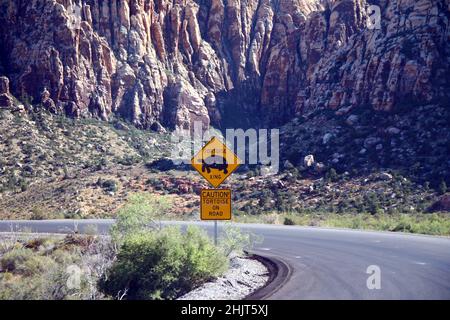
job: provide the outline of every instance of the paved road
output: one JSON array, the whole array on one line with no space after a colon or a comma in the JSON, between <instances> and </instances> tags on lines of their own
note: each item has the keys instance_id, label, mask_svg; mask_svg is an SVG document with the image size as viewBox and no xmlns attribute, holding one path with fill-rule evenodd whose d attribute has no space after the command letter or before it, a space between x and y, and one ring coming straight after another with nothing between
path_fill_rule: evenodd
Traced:
<instances>
[{"instance_id":1,"label":"paved road","mask_svg":"<svg viewBox=\"0 0 450 320\"><path fill-rule=\"evenodd\" d=\"M243 229L264 236L264 241L253 250L263 255L273 256L285 262L291 270L291 275L284 285L269 298L274 299L450 299L450 239L434 237L389 233L315 228L290 226L280 226L249 224L235 224ZM77 228L81 233L86 226L95 224L100 233L106 233L113 220L56 220L54 221L24 221L20 222L0 221L0 231L20 230L40 232L69 232ZM370 265L379 266L381 273L381 289L368 290L366 283L369 276L366 271ZM213 231L212 223L198 222L194 223ZM170 222L174 224L187 224L182 222Z\"/></svg>"}]
</instances>

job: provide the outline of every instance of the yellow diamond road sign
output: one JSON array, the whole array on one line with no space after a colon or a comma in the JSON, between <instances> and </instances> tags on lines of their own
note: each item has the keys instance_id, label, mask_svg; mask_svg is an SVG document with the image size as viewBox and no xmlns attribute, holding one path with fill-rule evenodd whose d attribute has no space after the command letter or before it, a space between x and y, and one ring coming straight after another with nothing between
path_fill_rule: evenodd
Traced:
<instances>
[{"instance_id":1,"label":"yellow diamond road sign","mask_svg":"<svg viewBox=\"0 0 450 320\"><path fill-rule=\"evenodd\" d=\"M235 171L240 164L240 159L223 143L218 138L214 137L191 159L191 164L212 186L216 188L234 171Z\"/></svg>"}]
</instances>

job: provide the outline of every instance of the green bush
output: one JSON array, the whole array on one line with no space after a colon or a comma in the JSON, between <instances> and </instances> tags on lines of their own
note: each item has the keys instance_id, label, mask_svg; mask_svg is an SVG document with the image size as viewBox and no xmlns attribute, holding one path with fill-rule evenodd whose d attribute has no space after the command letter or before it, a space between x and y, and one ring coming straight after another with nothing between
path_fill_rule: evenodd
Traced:
<instances>
[{"instance_id":1,"label":"green bush","mask_svg":"<svg viewBox=\"0 0 450 320\"><path fill-rule=\"evenodd\" d=\"M286 225L295 225L294 219L293 221L291 218L285 217L284 220L283 224Z\"/></svg>"},{"instance_id":2,"label":"green bush","mask_svg":"<svg viewBox=\"0 0 450 320\"><path fill-rule=\"evenodd\" d=\"M206 234L197 228L190 227L184 234L180 229L173 227L168 227L159 231L134 233L126 236L119 251L117 259L108 272L107 277L99 282L99 286L105 293L115 297L121 293L126 292L126 299L173 299L185 293L206 281L224 272L227 267L227 260L223 253L212 244Z\"/></svg>"},{"instance_id":3,"label":"green bush","mask_svg":"<svg viewBox=\"0 0 450 320\"><path fill-rule=\"evenodd\" d=\"M56 268L56 262L51 258L46 256L42 256L35 254L23 263L19 268L18 273L29 276L39 275L46 271L51 269Z\"/></svg>"},{"instance_id":4,"label":"green bush","mask_svg":"<svg viewBox=\"0 0 450 320\"><path fill-rule=\"evenodd\" d=\"M339 177L335 169L334 168L330 168L327 173L326 172L325 179L328 181L335 182L337 181Z\"/></svg>"},{"instance_id":5,"label":"green bush","mask_svg":"<svg viewBox=\"0 0 450 320\"><path fill-rule=\"evenodd\" d=\"M4 271L10 272L14 272L19 270L23 264L25 262L31 258L34 254L32 250L23 248L18 248L20 249L14 249L6 253L1 257L0 262L1 269Z\"/></svg>"},{"instance_id":6,"label":"green bush","mask_svg":"<svg viewBox=\"0 0 450 320\"><path fill-rule=\"evenodd\" d=\"M33 220L43 220L48 218L48 216L46 212L42 208L37 206L38 207L34 207L32 210L30 219Z\"/></svg>"},{"instance_id":7,"label":"green bush","mask_svg":"<svg viewBox=\"0 0 450 320\"><path fill-rule=\"evenodd\" d=\"M116 222L112 227L110 233L115 242L120 243L124 237L130 234L137 233L143 230L148 229L152 226L157 218L165 215L167 211L171 208L172 204L168 197L161 196L157 197L144 194L135 194L129 198L127 204L120 209L117 214Z\"/></svg>"},{"instance_id":8,"label":"green bush","mask_svg":"<svg viewBox=\"0 0 450 320\"><path fill-rule=\"evenodd\" d=\"M253 234L248 232L243 232L239 227L235 227L229 224L225 226L224 231L221 236L220 243L220 247L224 253L227 257L231 255L231 253L239 254L243 254L244 249L249 249L255 244L261 242L260 238Z\"/></svg>"},{"instance_id":9,"label":"green bush","mask_svg":"<svg viewBox=\"0 0 450 320\"><path fill-rule=\"evenodd\" d=\"M109 192L117 192L118 188L118 185L116 181L111 179L107 180L105 180L99 179L97 183L99 185L106 191Z\"/></svg>"},{"instance_id":10,"label":"green bush","mask_svg":"<svg viewBox=\"0 0 450 320\"><path fill-rule=\"evenodd\" d=\"M67 286L69 275L66 270L66 266L56 264L51 258L35 255L32 259L28 260L31 268L28 273L20 273L22 277L16 277L10 273L0 273L0 300L49 300L78 299L89 298L89 295L83 295L83 290L87 292L87 287L83 282L83 288L77 289L69 289ZM45 269L42 264L45 259Z\"/></svg>"},{"instance_id":11,"label":"green bush","mask_svg":"<svg viewBox=\"0 0 450 320\"><path fill-rule=\"evenodd\" d=\"M20 248L18 249L14 249L8 252L2 257L0 261L1 269L4 271L22 275L27 276L31 276L38 275L47 270L54 267L55 263L52 259L46 256L42 256L36 253L32 250L24 248Z\"/></svg>"},{"instance_id":12,"label":"green bush","mask_svg":"<svg viewBox=\"0 0 450 320\"><path fill-rule=\"evenodd\" d=\"M107 239L99 239L94 242L90 242L87 247L80 235L78 239L78 245L68 245L67 238L59 240L51 239L32 239L24 243L26 248L16 246L8 250L0 259L0 300L28 300L99 299L105 298L98 290L96 286L98 279L103 277L105 269L111 265L114 254L113 247ZM85 238L86 242L92 238Z\"/></svg>"}]
</instances>

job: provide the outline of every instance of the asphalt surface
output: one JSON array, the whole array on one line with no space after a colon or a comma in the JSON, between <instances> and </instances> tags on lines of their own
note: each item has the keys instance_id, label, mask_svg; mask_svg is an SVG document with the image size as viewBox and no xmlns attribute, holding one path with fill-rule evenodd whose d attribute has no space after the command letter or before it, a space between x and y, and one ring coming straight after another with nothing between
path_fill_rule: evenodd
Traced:
<instances>
[{"instance_id":1,"label":"asphalt surface","mask_svg":"<svg viewBox=\"0 0 450 320\"><path fill-rule=\"evenodd\" d=\"M374 232L289 226L281 226L250 224L234 224L245 230L263 236L263 242L254 248L253 252L268 257L274 257L288 265L289 272L282 286L267 298L274 299L445 299L450 300L450 239L446 238L382 232ZM0 221L0 231L22 230L27 232L52 233L83 232L88 225L96 225L99 233L106 233L113 220L56 220L52 221ZM380 269L381 289L368 289L367 280L370 275L365 272L370 265L377 265ZM191 222L207 229L210 234L213 230L213 222ZM171 224L186 225L186 222L167 222ZM219 223L219 232L224 223Z\"/></svg>"}]
</instances>

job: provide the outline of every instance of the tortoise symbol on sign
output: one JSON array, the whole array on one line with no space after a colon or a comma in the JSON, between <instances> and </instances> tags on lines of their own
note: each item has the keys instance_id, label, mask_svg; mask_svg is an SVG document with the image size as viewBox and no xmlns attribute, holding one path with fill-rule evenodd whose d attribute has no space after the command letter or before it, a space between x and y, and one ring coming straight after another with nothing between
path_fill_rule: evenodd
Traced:
<instances>
[{"instance_id":1,"label":"tortoise symbol on sign","mask_svg":"<svg viewBox=\"0 0 450 320\"><path fill-rule=\"evenodd\" d=\"M208 171L207 172L207 173L211 173L211 169L216 169L220 171L223 171L225 175L226 174L228 173L228 165L224 157L218 156L213 156L209 157L205 160L202 159L202 172Z\"/></svg>"}]
</instances>

